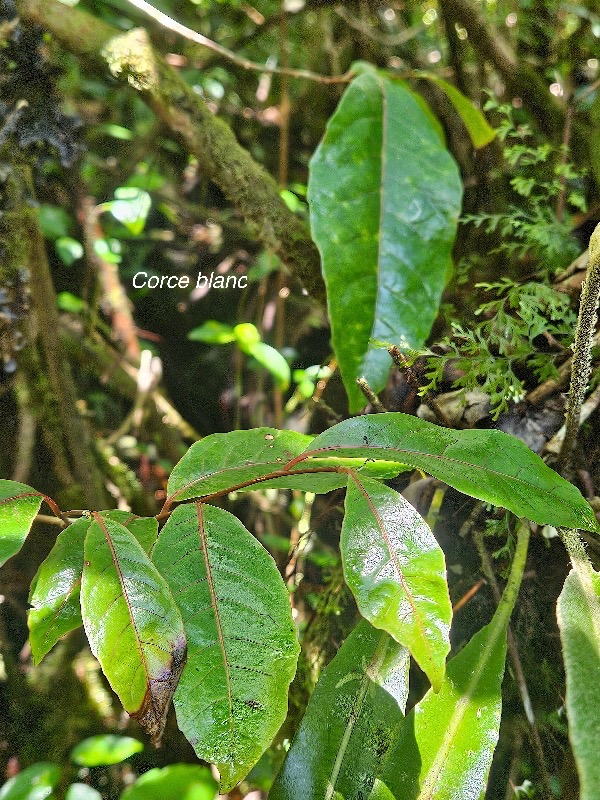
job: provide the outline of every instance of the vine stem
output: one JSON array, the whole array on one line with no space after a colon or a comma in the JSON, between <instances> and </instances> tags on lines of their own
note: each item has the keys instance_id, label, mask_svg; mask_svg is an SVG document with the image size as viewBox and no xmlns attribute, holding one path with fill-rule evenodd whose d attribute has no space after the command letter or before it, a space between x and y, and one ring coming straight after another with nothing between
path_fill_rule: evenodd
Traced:
<instances>
[{"instance_id":1,"label":"vine stem","mask_svg":"<svg viewBox=\"0 0 600 800\"><path fill-rule=\"evenodd\" d=\"M170 17L144 0L128 0L129 3L158 22L161 26L174 32L187 39L203 46L217 53L235 64L249 70L258 71L264 74L274 74L308 80L326 84L332 84L349 83L353 73L349 72L341 76L328 76L301 69L281 68L255 63L248 59L239 56L205 36L183 25Z\"/></svg>"},{"instance_id":2,"label":"vine stem","mask_svg":"<svg viewBox=\"0 0 600 800\"><path fill-rule=\"evenodd\" d=\"M589 262L585 280L582 288L579 313L574 340L570 387L567 403L565 433L558 461L559 467L563 470L569 465L579 428L581 409L589 381L591 370L591 352L596 325L598 307L600 300L600 223L595 229L590 239L589 248Z\"/></svg>"}]
</instances>

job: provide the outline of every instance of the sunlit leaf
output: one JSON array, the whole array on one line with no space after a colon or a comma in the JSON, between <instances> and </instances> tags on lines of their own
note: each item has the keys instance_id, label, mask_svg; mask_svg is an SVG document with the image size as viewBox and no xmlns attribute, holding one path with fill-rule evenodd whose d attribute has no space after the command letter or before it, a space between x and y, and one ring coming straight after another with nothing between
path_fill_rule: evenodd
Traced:
<instances>
[{"instance_id":1,"label":"sunlit leaf","mask_svg":"<svg viewBox=\"0 0 600 800\"><path fill-rule=\"evenodd\" d=\"M46 559L41 564L32 582L29 601L32 607L28 613L29 637L34 663L38 664L61 637L82 624L80 605L80 590L84 559L84 540L92 520L83 518L74 522L59 534L53 547Z\"/></svg>"},{"instance_id":2,"label":"sunlit leaf","mask_svg":"<svg viewBox=\"0 0 600 800\"><path fill-rule=\"evenodd\" d=\"M265 367L274 378L278 387L284 391L289 387L291 378L291 373L289 365L286 360L280 352L274 348L262 342L250 346L247 350L247 354L256 360L261 366Z\"/></svg>"},{"instance_id":3,"label":"sunlit leaf","mask_svg":"<svg viewBox=\"0 0 600 800\"><path fill-rule=\"evenodd\" d=\"M600 574L584 567L572 571L567 577L557 604L557 613L563 649L566 674L566 703L570 738L578 770L580 783L580 800L597 800L600 796L600 760L598 756L598 743L600 739Z\"/></svg>"},{"instance_id":4,"label":"sunlit leaf","mask_svg":"<svg viewBox=\"0 0 600 800\"><path fill-rule=\"evenodd\" d=\"M185 662L186 645L182 621L168 587L132 533L116 521L95 515L85 540L85 559L81 591L82 616L89 643L111 685L128 713L135 718L156 743L160 741L169 704Z\"/></svg>"},{"instance_id":5,"label":"sunlit leaf","mask_svg":"<svg viewBox=\"0 0 600 800\"><path fill-rule=\"evenodd\" d=\"M281 770L269 794L269 800L321 800L326 797L342 797L346 800L364 798L380 771L385 756L402 720L408 692L408 652L385 633L377 630L364 619L355 628L321 676Z\"/></svg>"},{"instance_id":6,"label":"sunlit leaf","mask_svg":"<svg viewBox=\"0 0 600 800\"><path fill-rule=\"evenodd\" d=\"M0 567L20 550L30 530L34 520L39 511L43 499L41 494L25 484L6 480L0 480Z\"/></svg>"},{"instance_id":7,"label":"sunlit leaf","mask_svg":"<svg viewBox=\"0 0 600 800\"><path fill-rule=\"evenodd\" d=\"M40 762L27 767L5 783L0 789L0 800L44 800L52 795L53 790L57 785L60 779L60 767L56 764L48 762Z\"/></svg>"},{"instance_id":8,"label":"sunlit leaf","mask_svg":"<svg viewBox=\"0 0 600 800\"><path fill-rule=\"evenodd\" d=\"M214 320L208 320L198 327L191 330L188 334L188 339L194 341L198 341L210 344L226 344L235 341L235 337L231 326L220 323Z\"/></svg>"},{"instance_id":9,"label":"sunlit leaf","mask_svg":"<svg viewBox=\"0 0 600 800\"><path fill-rule=\"evenodd\" d=\"M100 209L108 211L134 235L142 234L152 203L151 196L144 190L131 186L122 186L115 189L115 200L101 204Z\"/></svg>"},{"instance_id":10,"label":"sunlit leaf","mask_svg":"<svg viewBox=\"0 0 600 800\"><path fill-rule=\"evenodd\" d=\"M353 418L334 426L315 438L306 451L314 464L323 456L337 455L392 460L421 469L468 495L508 509L516 515L540 523L595 531L599 529L594 513L577 488L552 470L520 440L496 430L454 430L443 428L412 416L398 413L384 413Z\"/></svg>"},{"instance_id":11,"label":"sunlit leaf","mask_svg":"<svg viewBox=\"0 0 600 800\"><path fill-rule=\"evenodd\" d=\"M490 143L496 137L496 131L490 126L482 112L474 105L472 101L455 87L434 73L424 71L417 74L436 84L446 95L460 116L475 148L481 148Z\"/></svg>"},{"instance_id":12,"label":"sunlit leaf","mask_svg":"<svg viewBox=\"0 0 600 800\"><path fill-rule=\"evenodd\" d=\"M116 764L143 750L143 743L131 737L108 734L86 738L78 743L71 752L71 759L80 766L91 767Z\"/></svg>"},{"instance_id":13,"label":"sunlit leaf","mask_svg":"<svg viewBox=\"0 0 600 800\"><path fill-rule=\"evenodd\" d=\"M428 525L403 496L377 481L350 473L348 480L344 518L340 545L346 582L355 596L360 612L377 628L384 630L406 647L429 678L435 690L439 689L443 678L446 657L450 650L449 633L452 611L446 580L444 555Z\"/></svg>"},{"instance_id":14,"label":"sunlit leaf","mask_svg":"<svg viewBox=\"0 0 600 800\"><path fill-rule=\"evenodd\" d=\"M188 660L175 696L175 705L179 727L191 743L199 757L218 766L221 778L221 791L226 792L245 776L268 746L287 715L287 690L294 675L299 650L287 590L272 558L236 518L224 510L198 503L178 506L162 530L153 552L154 562L166 579L181 610L188 643Z\"/></svg>"},{"instance_id":15,"label":"sunlit leaf","mask_svg":"<svg viewBox=\"0 0 600 800\"><path fill-rule=\"evenodd\" d=\"M103 800L102 795L90 785L82 783L74 783L69 786L65 795L65 800Z\"/></svg>"},{"instance_id":16,"label":"sunlit leaf","mask_svg":"<svg viewBox=\"0 0 600 800\"><path fill-rule=\"evenodd\" d=\"M121 796L120 800L214 800L217 795L218 786L207 767L187 764L175 764L168 767L151 769L139 777L134 784L126 789Z\"/></svg>"},{"instance_id":17,"label":"sunlit leaf","mask_svg":"<svg viewBox=\"0 0 600 800\"><path fill-rule=\"evenodd\" d=\"M326 286L333 345L353 413L366 404L355 380L363 375L375 391L384 388L391 363L387 350L371 346L370 339L386 340L413 349L423 346L437 314L441 294L451 268L451 253L461 205L462 187L458 168L439 136L436 126L410 90L403 84L369 69L351 81L327 127L325 137L311 160L308 193L312 233L321 253Z\"/></svg>"}]
</instances>

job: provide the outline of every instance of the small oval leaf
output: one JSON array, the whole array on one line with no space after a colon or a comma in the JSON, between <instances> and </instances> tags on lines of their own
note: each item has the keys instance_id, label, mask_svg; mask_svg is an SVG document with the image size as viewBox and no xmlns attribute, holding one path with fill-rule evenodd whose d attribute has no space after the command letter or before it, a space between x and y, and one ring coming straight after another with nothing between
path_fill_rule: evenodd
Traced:
<instances>
[{"instance_id":1,"label":"small oval leaf","mask_svg":"<svg viewBox=\"0 0 600 800\"><path fill-rule=\"evenodd\" d=\"M71 751L71 759L79 766L92 767L116 764L121 762L144 749L142 742L131 737L107 734L87 738L78 743Z\"/></svg>"},{"instance_id":2,"label":"small oval leaf","mask_svg":"<svg viewBox=\"0 0 600 800\"><path fill-rule=\"evenodd\" d=\"M399 493L376 481L349 473L341 541L341 549L345 579L356 599L359 610L375 627L384 630L398 642L406 647L430 680L435 691L439 690L444 674L446 657L450 650L449 634L452 612L445 572L444 555L427 523Z\"/></svg>"}]
</instances>

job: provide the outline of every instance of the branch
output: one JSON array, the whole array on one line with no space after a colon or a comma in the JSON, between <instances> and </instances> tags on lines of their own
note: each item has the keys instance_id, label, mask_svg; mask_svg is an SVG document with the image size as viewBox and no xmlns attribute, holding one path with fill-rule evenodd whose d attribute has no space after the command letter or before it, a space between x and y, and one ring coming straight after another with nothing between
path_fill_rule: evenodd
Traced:
<instances>
[{"instance_id":1,"label":"branch","mask_svg":"<svg viewBox=\"0 0 600 800\"><path fill-rule=\"evenodd\" d=\"M291 212L280 197L276 182L237 142L232 131L225 122L213 116L204 102L182 78L152 48L144 29L136 29L125 34L89 14L67 6L57 0L17 0L17 9L22 19L39 24L55 36L67 49L80 56L98 62L137 89L144 100L177 138L182 140L188 152L196 157L206 176L220 188L228 199L240 212L265 246L279 256L316 300L324 304L325 294L318 251L304 222Z\"/></svg>"},{"instance_id":2,"label":"branch","mask_svg":"<svg viewBox=\"0 0 600 800\"><path fill-rule=\"evenodd\" d=\"M327 76L318 74L307 70L278 67L272 67L254 62L238 55L201 34L187 27L173 19L144 0L128 0L129 3L156 21L165 28L174 32L187 39L203 46L213 51L245 69L259 72L263 74L274 74L309 80L325 84L331 84L348 83L351 77L351 72L344 75ZM282 18L286 19L285 13Z\"/></svg>"},{"instance_id":3,"label":"branch","mask_svg":"<svg viewBox=\"0 0 600 800\"><path fill-rule=\"evenodd\" d=\"M532 68L516 55L503 37L481 16L478 5L468 0L441 0L442 9L446 12L466 29L469 42L482 60L491 62L512 94L522 97L526 106L536 118L541 130L549 136L557 140L561 138L565 125L566 112L551 94L545 82Z\"/></svg>"}]
</instances>

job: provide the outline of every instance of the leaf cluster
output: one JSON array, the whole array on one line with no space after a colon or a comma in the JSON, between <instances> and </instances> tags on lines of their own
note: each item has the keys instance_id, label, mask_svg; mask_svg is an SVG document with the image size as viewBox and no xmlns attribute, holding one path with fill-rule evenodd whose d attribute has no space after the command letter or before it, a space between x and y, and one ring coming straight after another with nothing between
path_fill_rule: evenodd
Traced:
<instances>
[{"instance_id":1,"label":"leaf cluster","mask_svg":"<svg viewBox=\"0 0 600 800\"><path fill-rule=\"evenodd\" d=\"M477 284L478 288L495 295L494 299L480 304L475 313L483 320L470 329L458 322L452 322L453 335L443 340L444 355L428 356L426 375L429 381L421 392L435 390L442 382L446 365L450 362L460 375L454 382L455 386L468 390L479 389L489 394L493 420L508 409L510 402L523 400L526 384L522 376L524 370L530 372L540 381L557 376L556 347L562 352L572 338L576 319L567 296L542 283L530 282L520 284L505 278L498 282ZM555 350L548 349L549 336Z\"/></svg>"}]
</instances>

